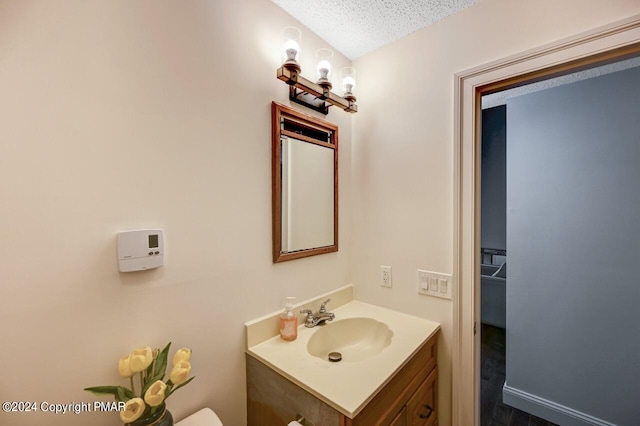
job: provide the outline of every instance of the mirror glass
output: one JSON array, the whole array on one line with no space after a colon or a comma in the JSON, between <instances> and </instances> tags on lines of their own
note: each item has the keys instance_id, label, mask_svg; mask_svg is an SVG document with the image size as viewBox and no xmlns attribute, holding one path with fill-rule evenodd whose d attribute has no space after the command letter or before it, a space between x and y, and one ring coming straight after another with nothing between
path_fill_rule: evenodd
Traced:
<instances>
[{"instance_id":1,"label":"mirror glass","mask_svg":"<svg viewBox=\"0 0 640 426\"><path fill-rule=\"evenodd\" d=\"M338 251L337 184L337 126L299 112L274 102L273 107L273 244L273 261L278 262L330 252Z\"/></svg>"},{"instance_id":2,"label":"mirror glass","mask_svg":"<svg viewBox=\"0 0 640 426\"><path fill-rule=\"evenodd\" d=\"M334 224L333 197L333 150L322 146L292 138L282 137L281 142L282 157L281 166L281 174L282 178L281 191L282 207L281 211L282 227L282 252L291 252L313 248L328 246L334 244L333 228Z\"/></svg>"}]
</instances>

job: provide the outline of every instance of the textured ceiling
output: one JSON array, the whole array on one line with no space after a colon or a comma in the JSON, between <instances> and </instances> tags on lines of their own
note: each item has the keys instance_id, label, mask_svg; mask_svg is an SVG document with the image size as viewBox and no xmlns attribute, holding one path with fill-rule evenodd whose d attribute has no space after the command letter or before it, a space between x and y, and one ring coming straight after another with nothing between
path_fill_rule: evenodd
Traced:
<instances>
[{"instance_id":1,"label":"textured ceiling","mask_svg":"<svg viewBox=\"0 0 640 426\"><path fill-rule=\"evenodd\" d=\"M352 60L444 18L477 2L477 0L311 0L271 0L310 29L333 47Z\"/></svg>"}]
</instances>

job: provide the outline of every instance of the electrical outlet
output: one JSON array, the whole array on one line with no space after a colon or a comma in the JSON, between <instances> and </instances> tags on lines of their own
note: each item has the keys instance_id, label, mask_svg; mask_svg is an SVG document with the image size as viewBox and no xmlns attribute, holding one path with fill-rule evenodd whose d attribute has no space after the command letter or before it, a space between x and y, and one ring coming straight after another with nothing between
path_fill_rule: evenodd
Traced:
<instances>
[{"instance_id":1,"label":"electrical outlet","mask_svg":"<svg viewBox=\"0 0 640 426\"><path fill-rule=\"evenodd\" d=\"M389 266L381 266L380 269L381 274L380 281L381 286L391 288L392 286L391 267Z\"/></svg>"},{"instance_id":2,"label":"electrical outlet","mask_svg":"<svg viewBox=\"0 0 640 426\"><path fill-rule=\"evenodd\" d=\"M432 296L447 299L451 299L451 283L452 275L422 270L417 270L417 292L420 294Z\"/></svg>"}]
</instances>

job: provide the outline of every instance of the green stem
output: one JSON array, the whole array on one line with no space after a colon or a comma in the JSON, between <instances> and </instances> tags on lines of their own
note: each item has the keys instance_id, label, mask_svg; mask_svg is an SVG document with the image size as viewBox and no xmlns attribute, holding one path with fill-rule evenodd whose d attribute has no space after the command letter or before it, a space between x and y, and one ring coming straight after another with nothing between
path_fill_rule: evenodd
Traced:
<instances>
[{"instance_id":1,"label":"green stem","mask_svg":"<svg viewBox=\"0 0 640 426\"><path fill-rule=\"evenodd\" d=\"M141 370L140 375L140 379L141 391L141 393L144 388L144 384L143 373ZM140 395L141 398L145 397L143 396L145 395Z\"/></svg>"},{"instance_id":2,"label":"green stem","mask_svg":"<svg viewBox=\"0 0 640 426\"><path fill-rule=\"evenodd\" d=\"M165 400L172 394L174 385L171 381L170 379L169 379L166 384L167 384L167 387L165 391Z\"/></svg>"},{"instance_id":3,"label":"green stem","mask_svg":"<svg viewBox=\"0 0 640 426\"><path fill-rule=\"evenodd\" d=\"M133 392L135 396L135 391L133 375L131 376L130 377L131 388L132 394Z\"/></svg>"}]
</instances>

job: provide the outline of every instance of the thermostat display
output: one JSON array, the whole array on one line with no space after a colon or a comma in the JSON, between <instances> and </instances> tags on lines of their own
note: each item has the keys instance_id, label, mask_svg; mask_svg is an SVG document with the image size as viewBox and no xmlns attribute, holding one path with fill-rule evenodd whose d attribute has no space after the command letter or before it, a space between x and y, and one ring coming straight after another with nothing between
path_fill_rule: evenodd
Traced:
<instances>
[{"instance_id":1,"label":"thermostat display","mask_svg":"<svg viewBox=\"0 0 640 426\"><path fill-rule=\"evenodd\" d=\"M125 231L118 233L118 252L119 270L122 272L128 272L139 271L156 268L163 265L164 248L163 239L163 231L156 229L137 230Z\"/></svg>"}]
</instances>

